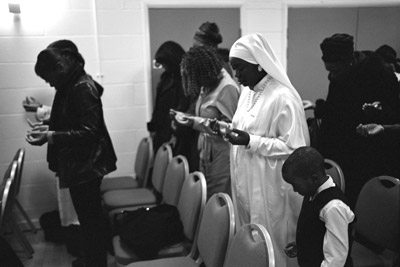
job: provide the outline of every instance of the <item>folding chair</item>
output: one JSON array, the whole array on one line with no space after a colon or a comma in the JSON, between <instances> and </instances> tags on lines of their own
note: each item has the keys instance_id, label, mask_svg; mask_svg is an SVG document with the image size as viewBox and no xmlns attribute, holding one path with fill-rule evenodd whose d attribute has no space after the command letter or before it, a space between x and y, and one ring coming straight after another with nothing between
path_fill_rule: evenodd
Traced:
<instances>
[{"instance_id":1,"label":"folding chair","mask_svg":"<svg viewBox=\"0 0 400 267\"><path fill-rule=\"evenodd\" d=\"M223 266L225 259L227 249L230 244L234 234L235 222L232 201L228 195L224 193L217 193L210 198L206 204L201 220L195 243L190 254L186 256L166 258L148 261L135 262L126 266L131 267L181 267L200 266L203 264L208 267L218 267Z\"/></svg>"},{"instance_id":2,"label":"folding chair","mask_svg":"<svg viewBox=\"0 0 400 267\"><path fill-rule=\"evenodd\" d=\"M223 266L226 267L242 267L246 266L257 267L275 267L275 261L272 241L268 232L265 227L259 224L251 223L253 224L248 224L242 225L234 237L232 243L229 248L226 259Z\"/></svg>"},{"instance_id":3,"label":"folding chair","mask_svg":"<svg viewBox=\"0 0 400 267\"><path fill-rule=\"evenodd\" d=\"M152 174L152 187L113 190L105 192L103 195L103 203L106 210L109 211L116 209L135 206L145 205L156 204L158 200L157 198L157 194L162 192L164 182L165 174L166 169L168 165L172 158L172 150L169 144L163 144L158 150L155 158L154 163Z\"/></svg>"},{"instance_id":4,"label":"folding chair","mask_svg":"<svg viewBox=\"0 0 400 267\"><path fill-rule=\"evenodd\" d=\"M337 163L332 160L328 159L325 159L325 168L326 174L331 176L337 187L339 187L344 194L345 191L345 181L344 174L341 168Z\"/></svg>"},{"instance_id":5,"label":"folding chair","mask_svg":"<svg viewBox=\"0 0 400 267\"><path fill-rule=\"evenodd\" d=\"M163 258L177 256L183 256L188 255L194 243L195 234L199 224L201 215L206 202L206 181L202 172L195 172L188 175L183 183L179 199L177 206L183 226L185 238L183 242L163 248L159 253L158 257ZM121 241L120 236L115 236L113 239L114 255L117 267L124 266L132 262L139 260L134 251Z\"/></svg>"},{"instance_id":6,"label":"folding chair","mask_svg":"<svg viewBox=\"0 0 400 267\"><path fill-rule=\"evenodd\" d=\"M20 203L18 199L22 177L23 168L25 156L25 151L23 148L19 148L21 149L18 149L14 157L14 160L18 163L16 177L16 182L15 191L16 189L15 196L15 206L19 211L22 215L32 231L35 233L37 232L37 228L36 228L28 215Z\"/></svg>"},{"instance_id":7,"label":"folding chair","mask_svg":"<svg viewBox=\"0 0 400 267\"><path fill-rule=\"evenodd\" d=\"M34 251L31 245L22 232L14 218L12 212L14 206L15 200L15 194L16 180L18 165L17 161L12 161L7 170L4 177L1 187L1 200L0 223L0 233L2 236L6 232L7 228L14 234L27 254L30 259Z\"/></svg>"},{"instance_id":8,"label":"folding chair","mask_svg":"<svg viewBox=\"0 0 400 267\"><path fill-rule=\"evenodd\" d=\"M134 168L134 176L122 176L107 178L103 179L101 186L101 192L104 193L111 190L126 189L146 187L149 175L153 160L153 150L152 141L150 137L144 137L140 142L137 150Z\"/></svg>"},{"instance_id":9,"label":"folding chair","mask_svg":"<svg viewBox=\"0 0 400 267\"><path fill-rule=\"evenodd\" d=\"M361 190L355 208L355 212L357 220L354 224L354 239L351 251L351 255L354 267L388 266L385 257L385 251L391 252L395 255L399 256L400 246L400 233L399 229L400 225L400 208L400 180L389 176L379 176L368 181Z\"/></svg>"}]
</instances>

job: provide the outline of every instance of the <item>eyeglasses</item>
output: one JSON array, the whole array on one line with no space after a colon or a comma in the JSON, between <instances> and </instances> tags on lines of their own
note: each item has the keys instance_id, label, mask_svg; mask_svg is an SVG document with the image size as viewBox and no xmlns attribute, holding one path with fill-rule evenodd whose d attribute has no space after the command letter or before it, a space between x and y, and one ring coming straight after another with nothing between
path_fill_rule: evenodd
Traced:
<instances>
[{"instance_id":1,"label":"eyeglasses","mask_svg":"<svg viewBox=\"0 0 400 267\"><path fill-rule=\"evenodd\" d=\"M154 59L153 60L153 67L152 65L153 69L162 69L163 68L162 64L158 62Z\"/></svg>"}]
</instances>

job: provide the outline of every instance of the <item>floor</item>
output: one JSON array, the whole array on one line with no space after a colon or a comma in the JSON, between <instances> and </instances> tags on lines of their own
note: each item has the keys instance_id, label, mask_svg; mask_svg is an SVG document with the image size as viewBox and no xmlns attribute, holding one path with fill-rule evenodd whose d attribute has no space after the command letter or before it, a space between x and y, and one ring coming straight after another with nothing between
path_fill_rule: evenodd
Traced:
<instances>
[{"instance_id":1,"label":"floor","mask_svg":"<svg viewBox=\"0 0 400 267\"><path fill-rule=\"evenodd\" d=\"M38 230L36 233L30 232L25 232L25 234L32 246L35 251L32 258L29 258L27 253L23 249L21 245L11 236L5 236L23 263L25 267L70 267L72 266L71 262L76 258L67 251L65 244L58 244L53 242L49 242L44 240L44 235L42 230ZM108 267L115 267L113 256L109 255L108 258Z\"/></svg>"}]
</instances>

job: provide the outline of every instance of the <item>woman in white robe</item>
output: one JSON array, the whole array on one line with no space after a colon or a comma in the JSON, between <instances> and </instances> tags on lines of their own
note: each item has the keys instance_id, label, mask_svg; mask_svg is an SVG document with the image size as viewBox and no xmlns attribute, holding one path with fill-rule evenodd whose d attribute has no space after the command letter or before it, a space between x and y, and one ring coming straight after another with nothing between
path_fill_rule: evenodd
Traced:
<instances>
[{"instance_id":1,"label":"woman in white robe","mask_svg":"<svg viewBox=\"0 0 400 267\"><path fill-rule=\"evenodd\" d=\"M241 94L236 112L232 121L233 131L224 137L232 144L231 155L231 166L232 194L237 216L237 226L247 223L259 223L265 226L271 235L274 247L276 266L284 267L296 265L296 259L289 259L284 252L285 245L294 240L298 215L301 207L302 197L294 192L291 186L283 180L281 173L282 166L286 158L298 147L309 145L309 135L304 111L301 98L291 83L286 73L266 40L259 34L251 34L242 37L234 43L230 51L230 61L240 85L246 86Z\"/></svg>"}]
</instances>

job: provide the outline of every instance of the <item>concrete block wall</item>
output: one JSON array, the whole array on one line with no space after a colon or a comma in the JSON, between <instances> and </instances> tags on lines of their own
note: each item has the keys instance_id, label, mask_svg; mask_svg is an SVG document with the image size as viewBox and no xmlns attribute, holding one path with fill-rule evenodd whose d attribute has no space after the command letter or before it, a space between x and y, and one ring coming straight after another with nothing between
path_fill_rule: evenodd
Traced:
<instances>
[{"instance_id":1,"label":"concrete block wall","mask_svg":"<svg viewBox=\"0 0 400 267\"><path fill-rule=\"evenodd\" d=\"M35 222L42 213L57 208L56 185L54 174L47 169L46 156L46 147L32 147L24 139L28 126L25 119L33 118L33 114L27 114L22 107L21 103L25 96L33 96L45 104L50 105L55 91L34 74L33 69L37 54L51 42L64 38L70 39L77 44L86 61L86 70L105 87L103 99L105 119L118 156L118 170L110 174L110 177L132 173L137 145L141 138L147 135L146 124L151 113L151 107L149 93L151 89L150 80L151 59L149 49L148 17L147 13L149 7L240 7L242 34L258 32L268 38L282 62L286 67L286 49L287 7L299 5L304 6L328 6L353 4L358 5L383 3L379 1L357 0L350 1L338 0L230 0L174 0L170 1L158 0L38 0L21 2L21 15L9 14L6 1L0 2L0 176L4 172L18 148L22 147L27 150L20 196L20 201ZM394 0L384 2L393 3L400 1Z\"/></svg>"}]
</instances>

